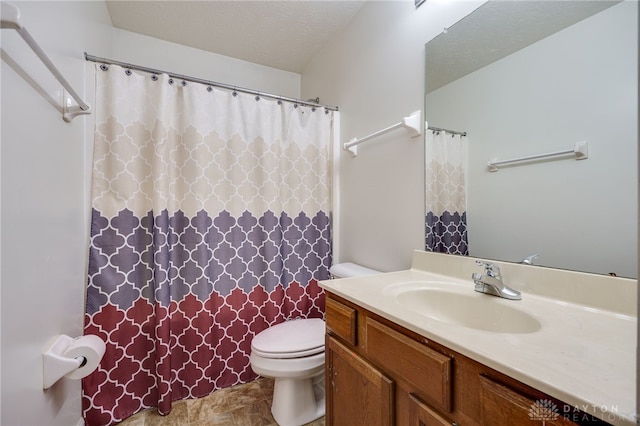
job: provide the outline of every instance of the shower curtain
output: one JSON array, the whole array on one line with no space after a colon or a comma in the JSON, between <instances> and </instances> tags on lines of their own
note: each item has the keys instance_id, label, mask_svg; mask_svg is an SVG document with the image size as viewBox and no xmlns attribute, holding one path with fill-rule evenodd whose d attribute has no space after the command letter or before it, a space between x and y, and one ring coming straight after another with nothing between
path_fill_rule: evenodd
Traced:
<instances>
[{"instance_id":1,"label":"shower curtain","mask_svg":"<svg viewBox=\"0 0 640 426\"><path fill-rule=\"evenodd\" d=\"M147 74L115 66L96 65L96 114L92 190L92 208L85 324L85 333L102 337L108 346L98 370L83 380L83 412L87 425L111 425L145 408L156 406L161 414L167 414L175 400L205 396L215 390L257 378L249 364L251 338L268 326L293 318L323 317L325 299L317 281L328 278L331 261L329 217L329 166L333 113L323 108L311 108L170 78L166 75Z\"/></svg>"},{"instance_id":2,"label":"shower curtain","mask_svg":"<svg viewBox=\"0 0 640 426\"><path fill-rule=\"evenodd\" d=\"M442 131L426 131L426 138L426 236L425 247L429 251L453 254L468 255L465 177L468 137L459 135L455 135Z\"/></svg>"}]
</instances>

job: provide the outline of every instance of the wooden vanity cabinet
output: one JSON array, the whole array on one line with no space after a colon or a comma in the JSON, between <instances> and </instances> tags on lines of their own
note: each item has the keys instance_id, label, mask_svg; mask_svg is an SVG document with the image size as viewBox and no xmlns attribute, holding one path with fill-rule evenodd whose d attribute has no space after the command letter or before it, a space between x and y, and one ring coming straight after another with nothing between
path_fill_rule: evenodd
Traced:
<instances>
[{"instance_id":1,"label":"wooden vanity cabinet","mask_svg":"<svg viewBox=\"0 0 640 426\"><path fill-rule=\"evenodd\" d=\"M509 377L366 310L327 291L326 377L327 408L326 425L343 426L371 425L450 426L511 426L540 424L569 426L578 424L562 416L562 403ZM557 413L543 410L548 402L558 408ZM597 424L606 424L592 419Z\"/></svg>"}]
</instances>

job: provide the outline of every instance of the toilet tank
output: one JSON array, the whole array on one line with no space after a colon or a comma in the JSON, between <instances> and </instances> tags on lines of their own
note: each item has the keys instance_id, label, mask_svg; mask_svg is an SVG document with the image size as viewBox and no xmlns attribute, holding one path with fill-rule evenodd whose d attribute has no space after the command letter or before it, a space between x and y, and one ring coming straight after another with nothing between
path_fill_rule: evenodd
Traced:
<instances>
[{"instance_id":1,"label":"toilet tank","mask_svg":"<svg viewBox=\"0 0 640 426\"><path fill-rule=\"evenodd\" d=\"M348 263L341 263L332 265L330 269L330 273L332 278L344 278L377 274L382 272L375 270L358 265L354 263L346 262Z\"/></svg>"}]
</instances>

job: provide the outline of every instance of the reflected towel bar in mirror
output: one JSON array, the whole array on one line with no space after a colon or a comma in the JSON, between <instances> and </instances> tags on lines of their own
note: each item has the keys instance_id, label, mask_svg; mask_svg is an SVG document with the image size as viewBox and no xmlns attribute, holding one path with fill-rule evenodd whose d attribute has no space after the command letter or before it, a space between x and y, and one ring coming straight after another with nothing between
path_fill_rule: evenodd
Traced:
<instances>
[{"instance_id":1,"label":"reflected towel bar in mirror","mask_svg":"<svg viewBox=\"0 0 640 426\"><path fill-rule=\"evenodd\" d=\"M579 142L575 144L574 148L566 150L541 154L522 157L506 160L499 161L496 159L490 160L487 165L490 172L494 172L498 171L498 167L527 161L548 158L570 154L574 154L576 160L588 159L588 146L587 142Z\"/></svg>"}]
</instances>

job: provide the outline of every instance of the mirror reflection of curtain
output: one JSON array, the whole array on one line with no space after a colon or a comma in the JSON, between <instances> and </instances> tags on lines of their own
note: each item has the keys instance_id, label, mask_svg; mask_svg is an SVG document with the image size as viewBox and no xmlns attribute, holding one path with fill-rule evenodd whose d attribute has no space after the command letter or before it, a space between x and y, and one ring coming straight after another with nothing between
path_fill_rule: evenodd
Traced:
<instances>
[{"instance_id":1,"label":"mirror reflection of curtain","mask_svg":"<svg viewBox=\"0 0 640 426\"><path fill-rule=\"evenodd\" d=\"M257 376L250 368L249 354L252 337L266 328L291 318L323 318L324 295L317 281L328 279L331 260L329 220L329 164L333 113L319 108L313 109L193 83L175 81L168 76L131 72L114 65L96 71L96 112L91 231L85 333L98 335L107 342L107 351L98 369L83 380L83 411L88 426L114 424L147 407L157 407L161 414L170 413L172 401L202 397L217 389L252 380Z\"/></svg>"},{"instance_id":2,"label":"mirror reflection of curtain","mask_svg":"<svg viewBox=\"0 0 640 426\"><path fill-rule=\"evenodd\" d=\"M468 137L450 134L443 131L427 131L426 138L426 238L425 246L427 251L464 255L468 255L465 173L466 169Z\"/></svg>"}]
</instances>

